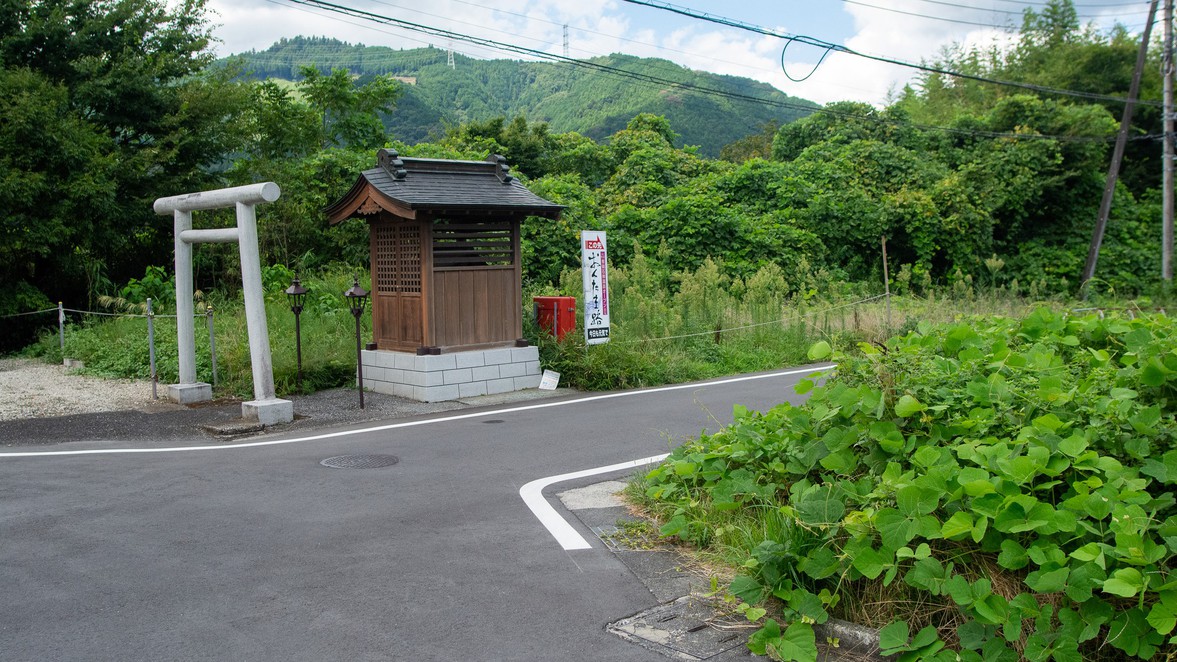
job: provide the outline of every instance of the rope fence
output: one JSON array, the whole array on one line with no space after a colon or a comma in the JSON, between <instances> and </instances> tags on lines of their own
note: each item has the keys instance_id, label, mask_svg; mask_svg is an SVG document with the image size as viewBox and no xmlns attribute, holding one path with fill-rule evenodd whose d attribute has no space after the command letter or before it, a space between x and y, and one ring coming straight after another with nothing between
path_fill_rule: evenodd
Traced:
<instances>
[{"instance_id":1,"label":"rope fence","mask_svg":"<svg viewBox=\"0 0 1177 662\"><path fill-rule=\"evenodd\" d=\"M0 319L20 317L33 315L45 313L50 312L54 312L58 310L57 308L51 308L47 309L19 313L0 315Z\"/></svg>"},{"instance_id":2,"label":"rope fence","mask_svg":"<svg viewBox=\"0 0 1177 662\"><path fill-rule=\"evenodd\" d=\"M152 311L152 299L148 298L145 305L147 312L143 314L137 313L116 313L65 308L62 302L58 302L58 307L19 313L0 315L0 319L6 319L54 312L58 313L58 327L59 343L64 363L69 366L72 361L65 355L65 341L66 313L115 318L135 318L147 320L147 326L149 349L150 373L152 386L152 397L158 400L158 375L157 371L154 321L158 318L175 319L179 316L172 314L157 314ZM212 369L213 386L217 386L218 378L216 348L214 326L214 309L210 305L203 311L194 313L193 318L207 318Z\"/></svg>"}]
</instances>

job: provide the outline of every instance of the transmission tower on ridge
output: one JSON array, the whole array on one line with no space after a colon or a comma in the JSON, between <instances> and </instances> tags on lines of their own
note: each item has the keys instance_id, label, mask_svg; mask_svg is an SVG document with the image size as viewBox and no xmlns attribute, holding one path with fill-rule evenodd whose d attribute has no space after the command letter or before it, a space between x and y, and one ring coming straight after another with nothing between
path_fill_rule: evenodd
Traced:
<instances>
[{"instance_id":1,"label":"transmission tower on ridge","mask_svg":"<svg viewBox=\"0 0 1177 662\"><path fill-rule=\"evenodd\" d=\"M568 59L569 56L569 38L568 25L564 23L563 28L563 56Z\"/></svg>"},{"instance_id":2,"label":"transmission tower on ridge","mask_svg":"<svg viewBox=\"0 0 1177 662\"><path fill-rule=\"evenodd\" d=\"M447 66L452 69L455 69L455 64L454 53L451 42L448 46L447 53Z\"/></svg>"}]
</instances>

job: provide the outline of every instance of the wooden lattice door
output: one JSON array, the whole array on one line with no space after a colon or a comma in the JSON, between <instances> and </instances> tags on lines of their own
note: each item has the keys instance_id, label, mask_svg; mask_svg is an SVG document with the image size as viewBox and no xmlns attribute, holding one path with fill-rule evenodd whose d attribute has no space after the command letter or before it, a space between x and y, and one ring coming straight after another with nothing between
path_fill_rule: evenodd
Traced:
<instances>
[{"instance_id":1,"label":"wooden lattice door","mask_svg":"<svg viewBox=\"0 0 1177 662\"><path fill-rule=\"evenodd\" d=\"M373 277L373 331L378 347L384 349L415 350L423 344L422 274L422 224L418 222L388 222L372 224L372 261L375 266Z\"/></svg>"}]
</instances>

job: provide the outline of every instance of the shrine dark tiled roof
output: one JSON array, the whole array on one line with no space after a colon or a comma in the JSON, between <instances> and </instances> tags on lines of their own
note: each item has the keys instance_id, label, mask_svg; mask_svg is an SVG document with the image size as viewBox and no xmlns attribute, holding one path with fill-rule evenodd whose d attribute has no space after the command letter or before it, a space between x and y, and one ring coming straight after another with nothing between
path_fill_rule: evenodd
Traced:
<instances>
[{"instance_id":1,"label":"shrine dark tiled roof","mask_svg":"<svg viewBox=\"0 0 1177 662\"><path fill-rule=\"evenodd\" d=\"M434 159L400 158L395 151L383 149L378 153L378 167L361 172L361 177L382 194L413 210L437 211L450 210L477 210L498 211L550 216L558 213L563 207L535 195L509 174L506 162L501 156L493 156L484 161L465 161Z\"/></svg>"}]
</instances>

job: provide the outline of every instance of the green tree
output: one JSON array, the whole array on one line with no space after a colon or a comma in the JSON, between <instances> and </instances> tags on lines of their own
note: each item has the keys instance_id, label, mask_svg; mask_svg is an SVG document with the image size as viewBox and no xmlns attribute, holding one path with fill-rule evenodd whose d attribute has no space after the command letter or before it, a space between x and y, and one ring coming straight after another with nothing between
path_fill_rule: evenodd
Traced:
<instances>
[{"instance_id":1,"label":"green tree","mask_svg":"<svg viewBox=\"0 0 1177 662\"><path fill-rule=\"evenodd\" d=\"M763 127L761 132L744 137L725 146L720 151L720 158L735 163L741 163L753 158L767 159L772 156L772 148L775 137L780 128L780 124L775 120L770 120Z\"/></svg>"},{"instance_id":2,"label":"green tree","mask_svg":"<svg viewBox=\"0 0 1177 662\"><path fill-rule=\"evenodd\" d=\"M378 115L391 112L401 92L400 83L381 75L362 85L355 85L349 70L340 68L332 70L330 74L322 74L317 67L305 66L300 69L302 77L297 86L300 93L319 116L321 121L320 147L350 147L375 150L386 142L386 132Z\"/></svg>"},{"instance_id":3,"label":"green tree","mask_svg":"<svg viewBox=\"0 0 1177 662\"><path fill-rule=\"evenodd\" d=\"M84 300L95 272L117 281L143 272L143 263L165 263L171 248L170 225L151 213L153 198L196 190L218 182L214 170L238 143L237 118L248 94L244 84L233 81L230 69L207 73L209 34L204 0L189 0L174 5L158 0L8 0L0 14L0 68L4 86L14 94L5 98L5 120L0 126L6 194L6 236L23 238L4 250L0 272L3 282L24 280L56 299Z\"/></svg>"}]
</instances>

